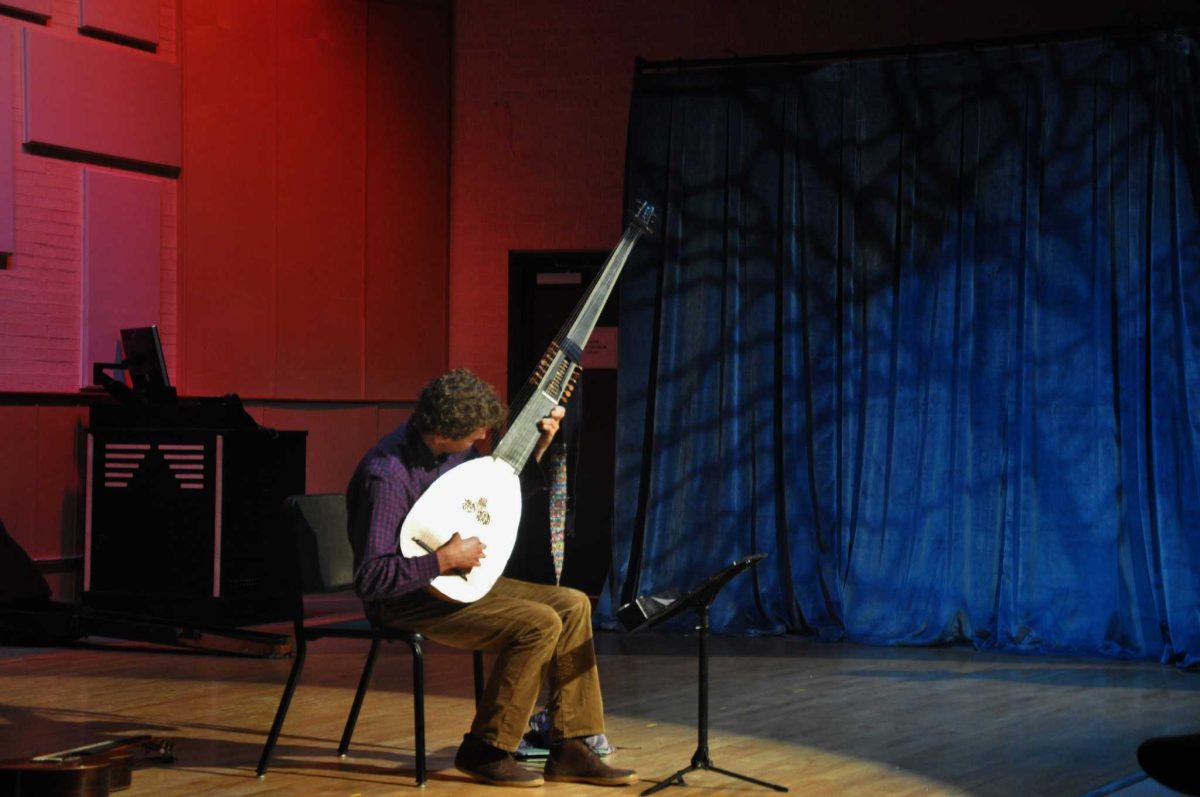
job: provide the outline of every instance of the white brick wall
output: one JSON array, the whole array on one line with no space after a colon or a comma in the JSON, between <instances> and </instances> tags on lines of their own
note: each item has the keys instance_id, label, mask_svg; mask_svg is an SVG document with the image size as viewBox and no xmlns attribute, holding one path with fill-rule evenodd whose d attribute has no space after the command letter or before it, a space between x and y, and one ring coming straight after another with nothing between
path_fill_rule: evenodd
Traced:
<instances>
[{"instance_id":1,"label":"white brick wall","mask_svg":"<svg viewBox=\"0 0 1200 797\"><path fill-rule=\"evenodd\" d=\"M82 225L82 164L37 156L22 151L23 105L19 29L32 23L0 16L0 24L11 27L18 36L18 45L14 47L13 84L14 105L16 250L0 275L0 391L63 392L79 391L80 356ZM170 373L176 374L177 295L176 291L178 191L175 180L158 177L163 183L161 246L161 327ZM160 41L156 57L175 64L177 55L177 0L160 0ZM78 0L55 0L49 29L60 35L74 35L78 25Z\"/></svg>"}]
</instances>

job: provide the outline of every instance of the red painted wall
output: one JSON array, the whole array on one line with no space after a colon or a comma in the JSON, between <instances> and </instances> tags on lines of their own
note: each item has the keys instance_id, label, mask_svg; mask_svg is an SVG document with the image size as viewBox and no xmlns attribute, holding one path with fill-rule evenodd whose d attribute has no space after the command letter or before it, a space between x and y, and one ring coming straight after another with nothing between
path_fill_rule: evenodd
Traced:
<instances>
[{"instance_id":1,"label":"red painted wall","mask_svg":"<svg viewBox=\"0 0 1200 797\"><path fill-rule=\"evenodd\" d=\"M370 8L367 45L367 116L366 247L364 338L364 398L415 398L426 381L447 368L447 318L450 115L450 17L444 3L403 4L373 3Z\"/></svg>"},{"instance_id":2,"label":"red painted wall","mask_svg":"<svg viewBox=\"0 0 1200 797\"><path fill-rule=\"evenodd\" d=\"M277 316L275 299L276 183L277 170L275 100L277 75L274 2L186 2L181 13L183 65L183 163L179 212L181 261L178 287L181 329L179 383L183 393L204 394L232 377L237 385L218 391L267 396L274 392Z\"/></svg>"},{"instance_id":3,"label":"red painted wall","mask_svg":"<svg viewBox=\"0 0 1200 797\"><path fill-rule=\"evenodd\" d=\"M825 52L980 39L1133 24L1200 23L1200 4L1192 0L1008 0L998 3L970 3L959 0L843 0L839 2L694 0L610 0L600 3L547 0L455 0L451 210L450 362L472 367L495 384L505 384L508 251L515 249L610 249L623 231L620 213L628 109L635 57L660 60Z\"/></svg>"},{"instance_id":4,"label":"red painted wall","mask_svg":"<svg viewBox=\"0 0 1200 797\"><path fill-rule=\"evenodd\" d=\"M254 397L332 400L411 400L422 383L445 368L448 183L448 114L449 8L443 3L335 0L184 0L182 7L184 142L181 206L180 336L183 391L198 395L232 392Z\"/></svg>"},{"instance_id":5,"label":"red painted wall","mask_svg":"<svg viewBox=\"0 0 1200 797\"><path fill-rule=\"evenodd\" d=\"M309 430L308 488L312 491L341 491L360 454L405 413L405 401L446 364L450 16L448 3L416 0L138 0L158 5L158 52L134 55L180 65L183 163L179 179L162 178L160 316L170 372L184 395L242 394L262 424ZM79 388L84 169L102 168L19 152L14 157L16 252L0 281L0 516L21 544L40 560L76 556L81 548L82 429L87 423L86 402L69 397ZM79 0L53 0L44 35L83 40L80 46L112 53L122 46L79 36ZM0 16L0 24L16 31L36 23ZM22 104L17 102L11 125L20 136ZM7 74L19 98L20 69ZM120 97L129 87L109 85Z\"/></svg>"}]
</instances>

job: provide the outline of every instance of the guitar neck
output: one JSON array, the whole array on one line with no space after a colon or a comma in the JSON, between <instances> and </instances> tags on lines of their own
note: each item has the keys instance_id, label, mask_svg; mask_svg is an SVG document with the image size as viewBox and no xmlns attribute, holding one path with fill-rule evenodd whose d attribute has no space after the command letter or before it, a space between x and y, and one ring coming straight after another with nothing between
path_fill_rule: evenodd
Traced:
<instances>
[{"instance_id":1,"label":"guitar neck","mask_svg":"<svg viewBox=\"0 0 1200 797\"><path fill-rule=\"evenodd\" d=\"M159 750L158 757L168 761L171 756L172 743L147 735L137 735L113 740L104 741L37 756L29 760L34 763L61 763L67 760L102 756L107 754L120 753L137 746Z\"/></svg>"},{"instance_id":2,"label":"guitar neck","mask_svg":"<svg viewBox=\"0 0 1200 797\"><path fill-rule=\"evenodd\" d=\"M143 735L95 743L37 756L30 760L36 763L57 763L70 758L77 758L97 755L122 748L150 742L152 737L148 735Z\"/></svg>"}]
</instances>

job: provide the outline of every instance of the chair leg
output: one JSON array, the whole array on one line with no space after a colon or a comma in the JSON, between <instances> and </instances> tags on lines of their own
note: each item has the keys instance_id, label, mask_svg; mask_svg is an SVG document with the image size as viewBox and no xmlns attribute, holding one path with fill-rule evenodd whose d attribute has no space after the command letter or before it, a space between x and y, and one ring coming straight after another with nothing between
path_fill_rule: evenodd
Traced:
<instances>
[{"instance_id":1,"label":"chair leg","mask_svg":"<svg viewBox=\"0 0 1200 797\"><path fill-rule=\"evenodd\" d=\"M474 693L476 708L481 703L484 686L484 677L483 673L484 665L482 651L476 649L473 653Z\"/></svg>"},{"instance_id":2,"label":"chair leg","mask_svg":"<svg viewBox=\"0 0 1200 797\"><path fill-rule=\"evenodd\" d=\"M423 654L420 642L409 642L413 657L413 687L415 738L416 768L416 780L418 786L423 786L427 779L424 722L424 695Z\"/></svg>"},{"instance_id":3,"label":"chair leg","mask_svg":"<svg viewBox=\"0 0 1200 797\"><path fill-rule=\"evenodd\" d=\"M293 664L271 728L268 737L261 754L257 769L257 775L263 778L267 769L281 730L305 662L306 644L302 637L297 636Z\"/></svg>"},{"instance_id":4,"label":"chair leg","mask_svg":"<svg viewBox=\"0 0 1200 797\"><path fill-rule=\"evenodd\" d=\"M372 643L366 659L359 683L338 749L338 755L343 757L347 754L353 733L368 686L370 682L381 641L378 637L372 638Z\"/></svg>"}]
</instances>

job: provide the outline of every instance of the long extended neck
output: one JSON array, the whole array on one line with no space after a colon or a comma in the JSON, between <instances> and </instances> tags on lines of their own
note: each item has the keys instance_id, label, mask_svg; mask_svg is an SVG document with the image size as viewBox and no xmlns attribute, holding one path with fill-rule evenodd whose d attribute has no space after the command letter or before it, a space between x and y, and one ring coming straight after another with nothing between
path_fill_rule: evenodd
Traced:
<instances>
[{"instance_id":1,"label":"long extended neck","mask_svg":"<svg viewBox=\"0 0 1200 797\"><path fill-rule=\"evenodd\" d=\"M536 425L555 406L568 398L579 374L583 351L604 307L637 240L646 231L653 212L653 206L643 205L564 326L550 345L530 379L513 403L507 432L496 446L493 456L506 462L519 472L532 453L541 435Z\"/></svg>"}]
</instances>

